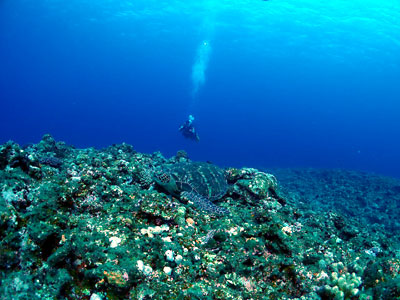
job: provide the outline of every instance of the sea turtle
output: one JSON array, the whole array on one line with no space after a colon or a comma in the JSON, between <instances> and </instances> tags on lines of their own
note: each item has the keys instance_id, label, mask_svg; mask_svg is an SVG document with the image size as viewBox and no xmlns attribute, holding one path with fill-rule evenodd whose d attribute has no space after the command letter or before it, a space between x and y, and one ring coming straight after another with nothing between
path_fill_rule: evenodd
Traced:
<instances>
[{"instance_id":1,"label":"sea turtle","mask_svg":"<svg viewBox=\"0 0 400 300\"><path fill-rule=\"evenodd\" d=\"M217 206L211 202L221 199L226 193L228 188L228 184L223 170L216 166L205 162L180 162L170 165L165 165L155 170L154 175L155 182L171 195L183 197L193 202L197 208L211 214L218 215L223 215L230 212L225 208Z\"/></svg>"}]
</instances>

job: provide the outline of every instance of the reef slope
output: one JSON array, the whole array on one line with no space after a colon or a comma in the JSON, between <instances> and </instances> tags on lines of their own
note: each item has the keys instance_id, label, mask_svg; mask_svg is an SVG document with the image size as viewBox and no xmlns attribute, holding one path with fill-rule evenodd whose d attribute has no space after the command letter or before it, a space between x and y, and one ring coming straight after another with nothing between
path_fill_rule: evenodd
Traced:
<instances>
[{"instance_id":1,"label":"reef slope","mask_svg":"<svg viewBox=\"0 0 400 300\"><path fill-rule=\"evenodd\" d=\"M185 196L170 195L149 178L150 171L158 166L190 161L185 152L181 151L167 160L160 153L146 154L136 152L129 144L112 145L105 149L77 149L46 135L39 143L22 147L12 142L0 146L0 299L286 299L398 299L400 295L400 257L397 237L383 225L366 226L342 211L333 209L332 205L316 210L306 201L299 201L298 194L282 189L273 175L251 168L224 168L228 190L215 204L228 210L229 214L216 217L199 210ZM383 201L398 195L399 191L394 187ZM294 189L300 191L305 188L302 184ZM390 229L397 227L393 220ZM302 198L309 200L307 192Z\"/></svg>"}]
</instances>

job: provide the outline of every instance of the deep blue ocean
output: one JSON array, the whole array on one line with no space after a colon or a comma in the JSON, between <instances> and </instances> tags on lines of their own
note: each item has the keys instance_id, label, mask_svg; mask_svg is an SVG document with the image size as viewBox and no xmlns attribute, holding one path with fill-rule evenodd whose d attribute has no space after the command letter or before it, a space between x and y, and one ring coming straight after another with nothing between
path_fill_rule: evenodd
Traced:
<instances>
[{"instance_id":1,"label":"deep blue ocean","mask_svg":"<svg viewBox=\"0 0 400 300\"><path fill-rule=\"evenodd\" d=\"M48 132L56 139L79 147L103 147L122 142L132 144L135 150L142 152L161 151L167 158L183 148L193 160L211 161L221 166L276 167L312 167L356 169L400 177L400 0L336 0L328 1L306 0L169 0L0 0L0 143L12 140L20 144L36 143ZM198 143L184 138L177 129L192 113L200 139Z\"/></svg>"}]
</instances>

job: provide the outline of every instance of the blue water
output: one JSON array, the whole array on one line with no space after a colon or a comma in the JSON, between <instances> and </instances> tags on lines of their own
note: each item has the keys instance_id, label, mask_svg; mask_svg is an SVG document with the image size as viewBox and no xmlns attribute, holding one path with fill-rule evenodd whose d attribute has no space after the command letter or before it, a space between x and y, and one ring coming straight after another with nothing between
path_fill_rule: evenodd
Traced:
<instances>
[{"instance_id":1,"label":"blue water","mask_svg":"<svg viewBox=\"0 0 400 300\"><path fill-rule=\"evenodd\" d=\"M177 150L185 149L193 160L208 160L224 166L283 167L336 167L366 170L400 177L400 2L396 0L336 0L328 1L306 0L206 0L202 1L182 0L113 0L0 0L0 94L1 100L0 143L11 139L21 144L39 141L43 134L50 133L57 139L79 147L101 147L123 142L132 144L136 150L143 152L161 151L167 157L175 154ZM190 113L196 117L195 124L201 139L199 143L185 140L177 130Z\"/></svg>"}]
</instances>

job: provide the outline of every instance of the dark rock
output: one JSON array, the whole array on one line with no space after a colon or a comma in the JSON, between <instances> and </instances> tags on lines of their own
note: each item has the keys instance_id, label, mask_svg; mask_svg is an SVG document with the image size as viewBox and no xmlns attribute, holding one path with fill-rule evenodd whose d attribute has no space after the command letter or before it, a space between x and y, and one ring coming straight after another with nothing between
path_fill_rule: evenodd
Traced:
<instances>
[{"instance_id":1,"label":"dark rock","mask_svg":"<svg viewBox=\"0 0 400 300\"><path fill-rule=\"evenodd\" d=\"M311 254L305 254L303 258L303 263L306 265L313 265L317 263L323 256L318 254L313 253Z\"/></svg>"},{"instance_id":2,"label":"dark rock","mask_svg":"<svg viewBox=\"0 0 400 300\"><path fill-rule=\"evenodd\" d=\"M47 165L55 168L59 168L61 167L63 163L62 160L59 159L55 157L44 157L39 160L39 162L42 164Z\"/></svg>"},{"instance_id":3,"label":"dark rock","mask_svg":"<svg viewBox=\"0 0 400 300\"><path fill-rule=\"evenodd\" d=\"M15 157L14 157L10 163L10 167L15 168L19 167L20 168L26 173L28 173L30 164L30 162L29 158L23 155L19 155Z\"/></svg>"}]
</instances>

